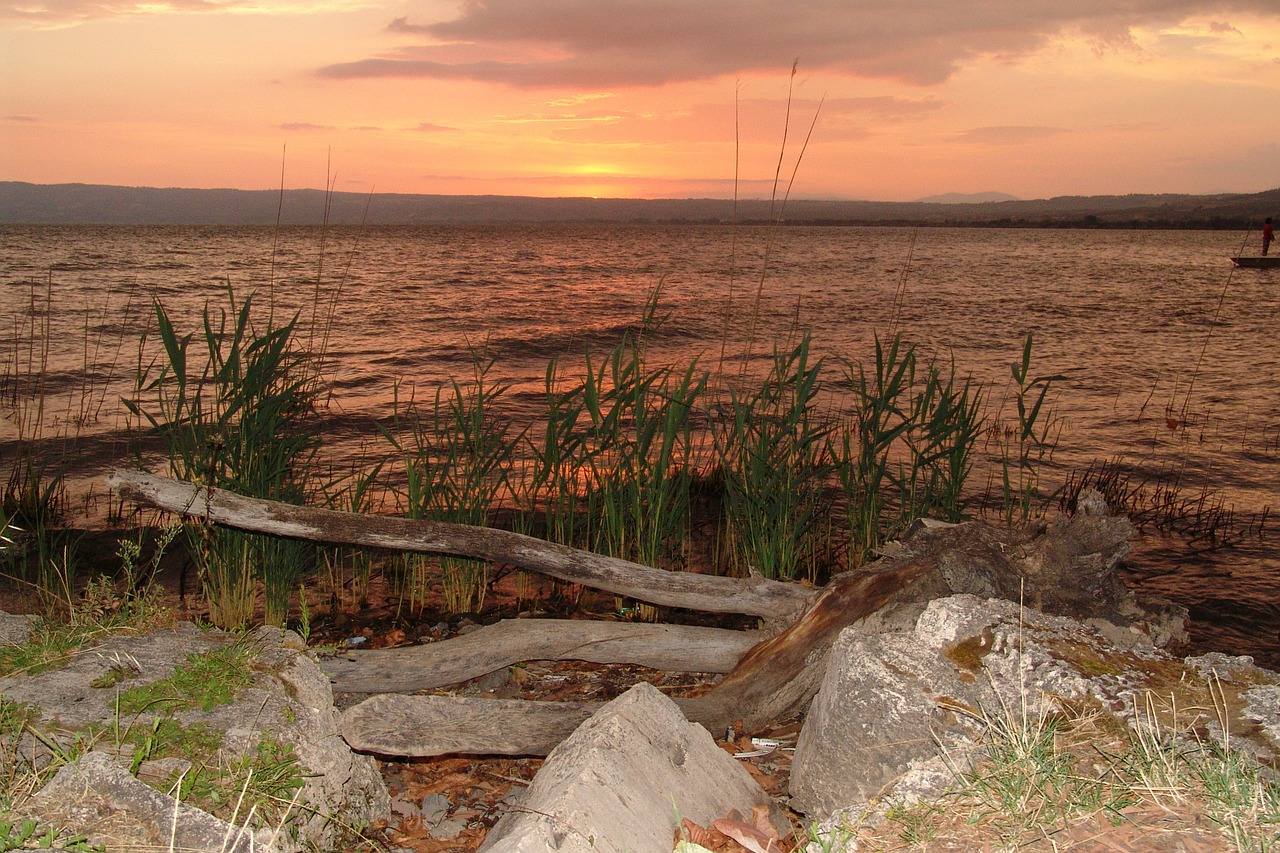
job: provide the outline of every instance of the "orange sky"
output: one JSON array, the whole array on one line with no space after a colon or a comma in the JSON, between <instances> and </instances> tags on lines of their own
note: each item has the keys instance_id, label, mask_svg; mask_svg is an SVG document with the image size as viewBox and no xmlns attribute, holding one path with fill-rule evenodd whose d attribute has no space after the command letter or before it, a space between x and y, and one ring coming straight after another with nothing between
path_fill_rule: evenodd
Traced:
<instances>
[{"instance_id":1,"label":"orange sky","mask_svg":"<svg viewBox=\"0 0 1280 853\"><path fill-rule=\"evenodd\" d=\"M426 0L0 0L0 180L259 189L287 187L322 187L361 192L667 197L733 196L751 197L768 196L775 175L796 176L791 196L907 200L938 193L998 191L1024 198L1139 192L1250 192L1280 186L1280 0L985 0Z\"/></svg>"}]
</instances>

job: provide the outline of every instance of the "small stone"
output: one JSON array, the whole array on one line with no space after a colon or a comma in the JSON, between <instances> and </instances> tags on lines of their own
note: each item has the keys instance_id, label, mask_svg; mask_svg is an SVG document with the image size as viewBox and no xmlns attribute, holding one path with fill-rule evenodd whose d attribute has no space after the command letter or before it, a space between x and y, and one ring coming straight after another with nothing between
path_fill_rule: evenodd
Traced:
<instances>
[{"instance_id":1,"label":"small stone","mask_svg":"<svg viewBox=\"0 0 1280 853\"><path fill-rule=\"evenodd\" d=\"M423 824L428 827L433 827L444 821L452 804L448 798L441 794L431 794L423 799L420 809Z\"/></svg>"},{"instance_id":2,"label":"small stone","mask_svg":"<svg viewBox=\"0 0 1280 853\"><path fill-rule=\"evenodd\" d=\"M430 831L433 838L444 840L451 840L456 838L467 829L467 822L455 819L447 819L432 827Z\"/></svg>"}]
</instances>

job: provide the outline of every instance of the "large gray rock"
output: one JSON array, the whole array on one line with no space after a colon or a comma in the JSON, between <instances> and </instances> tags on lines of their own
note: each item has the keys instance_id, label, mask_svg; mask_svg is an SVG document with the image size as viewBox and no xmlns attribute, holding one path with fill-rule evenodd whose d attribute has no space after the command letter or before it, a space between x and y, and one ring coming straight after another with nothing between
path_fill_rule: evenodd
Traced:
<instances>
[{"instance_id":1,"label":"large gray rock","mask_svg":"<svg viewBox=\"0 0 1280 853\"><path fill-rule=\"evenodd\" d=\"M770 799L739 764L716 745L704 727L686 721L675 704L649 684L643 682L607 704L553 750L520 801L493 828L480 850L492 853L542 853L553 849L565 853L670 853L681 817L706 825L734 809L748 815L754 805L772 805Z\"/></svg>"},{"instance_id":2,"label":"large gray rock","mask_svg":"<svg viewBox=\"0 0 1280 853\"><path fill-rule=\"evenodd\" d=\"M34 623L38 617L27 615L15 615L0 611L0 645L18 645L28 642Z\"/></svg>"},{"instance_id":3,"label":"large gray rock","mask_svg":"<svg viewBox=\"0 0 1280 853\"><path fill-rule=\"evenodd\" d=\"M1075 620L1043 614L1004 600L958 595L930 602L910 631L865 635L857 626L844 630L832 651L825 676L797 744L790 785L793 807L807 815L824 817L843 807L886 798L909 802L936 794L955 779L947 761L964 767L974 754L980 736L991 721L1033 719L1057 708L1057 699L1093 696L1108 707L1122 708L1138 686L1119 674L1091 679L1081 672L1082 663L1065 660L1073 655L1091 661L1157 659L1161 653L1139 642L1124 650Z\"/></svg>"},{"instance_id":4,"label":"large gray rock","mask_svg":"<svg viewBox=\"0 0 1280 853\"><path fill-rule=\"evenodd\" d=\"M99 842L112 849L191 851L205 851L223 853L291 853L299 848L286 834L271 828L254 829L228 823L196 808L176 801L135 778L106 753L94 751L61 768L36 796L32 805L49 823L60 827L94 825Z\"/></svg>"},{"instance_id":5,"label":"large gray rock","mask_svg":"<svg viewBox=\"0 0 1280 853\"><path fill-rule=\"evenodd\" d=\"M0 678L0 691L8 701L34 706L46 738L70 738L92 724L146 730L158 716L169 716L187 729L198 724L221 734L221 757L226 760L255 754L264 737L291 746L304 781L291 810L290 824L303 840L321 849L339 849L351 828L390 816L390 799L374 758L353 753L339 734L340 713L335 709L330 684L295 633L263 627L245 641L255 644L254 681L230 702L205 709L169 710L161 706L121 719L115 703L119 691L156 682L170 676L192 656L237 641L233 635L181 623L171 629L156 630L140 636L117 636L75 653L66 665L43 673ZM22 759L37 767L48 758L41 743L32 738L20 747ZM100 814L87 824L65 828L92 835L104 822ZM47 797L32 804L31 816L39 818L40 807L57 801ZM118 759L128 766L128 751Z\"/></svg>"}]
</instances>

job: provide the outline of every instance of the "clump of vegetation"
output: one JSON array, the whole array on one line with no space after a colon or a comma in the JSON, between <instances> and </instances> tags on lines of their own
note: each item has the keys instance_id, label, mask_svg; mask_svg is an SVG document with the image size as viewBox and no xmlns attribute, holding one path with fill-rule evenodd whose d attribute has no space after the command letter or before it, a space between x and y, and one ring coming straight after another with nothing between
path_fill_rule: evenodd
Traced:
<instances>
[{"instance_id":1,"label":"clump of vegetation","mask_svg":"<svg viewBox=\"0 0 1280 853\"><path fill-rule=\"evenodd\" d=\"M252 665L255 652L250 642L243 640L193 655L168 678L121 692L116 700L121 713L134 714L161 709L167 713L179 710L197 708L207 711L218 705L229 703L245 688L252 683L254 676Z\"/></svg>"},{"instance_id":2,"label":"clump of vegetation","mask_svg":"<svg viewBox=\"0 0 1280 853\"><path fill-rule=\"evenodd\" d=\"M183 725L173 714L184 709L207 709L232 701L255 677L253 644L245 638L192 655L167 678L145 685L119 691L120 685L138 675L137 665L126 655L116 655L116 663L93 686L115 690L115 720L69 731L41 723L39 709L0 698L0 814L12 814L59 770L92 750L104 748L128 757L129 772L141 775L145 765L160 759L180 759L188 769L176 769L164 780L141 776L157 787L233 823L263 819L282 826L295 814L294 805L307 773L291 747L264 731L253 752L237 757L224 754L221 734L203 724ZM29 642L0 648L0 676L60 665L85 644L122 632L134 632L154 624L155 612L104 605L101 595L88 594L75 604L67 622L47 620L38 625ZM100 850L84 838L32 820L0 821L0 849L27 849L38 846L81 851ZM150 603L154 597L143 593L136 600Z\"/></svg>"},{"instance_id":3,"label":"clump of vegetation","mask_svg":"<svg viewBox=\"0 0 1280 853\"><path fill-rule=\"evenodd\" d=\"M135 399L125 401L129 411L149 425L165 442L169 472L176 478L226 489L252 497L302 504L308 497L308 476L321 440L316 427L316 405L322 390L318 364L320 355L298 344L298 316L281 324L270 310L265 318L254 318L252 296L239 303L229 287L226 306L216 310L206 305L201 318L201 347L192 349L195 333L180 334L162 303L155 302L156 327L164 357L138 366ZM190 550L197 562L214 625L232 629L246 626L253 616L256 585L261 580L265 590L265 622L281 626L302 572L314 563L314 549L309 543L238 532L196 522L188 525Z\"/></svg>"},{"instance_id":4,"label":"clump of vegetation","mask_svg":"<svg viewBox=\"0 0 1280 853\"><path fill-rule=\"evenodd\" d=\"M1053 850L1070 848L1094 837L1144 838L1192 826L1211 826L1241 853L1264 853L1280 846L1280 783L1254 760L1203 736L1203 712L1207 707L1223 727L1223 740L1230 736L1229 715L1221 692L1214 693L1213 682L1200 679L1200 696L1206 704L1187 707L1174 723L1162 724L1153 693L1135 699L1135 719L1131 728L1108 725L1113 716L1084 706L1055 713L1032 713L1015 708L985 709L971 714L985 729L980 757L972 766L950 763L955 781L950 791L933 801L892 806L882 818L851 822L822 838L812 829L815 840L833 850L860 849L984 849Z\"/></svg>"}]
</instances>

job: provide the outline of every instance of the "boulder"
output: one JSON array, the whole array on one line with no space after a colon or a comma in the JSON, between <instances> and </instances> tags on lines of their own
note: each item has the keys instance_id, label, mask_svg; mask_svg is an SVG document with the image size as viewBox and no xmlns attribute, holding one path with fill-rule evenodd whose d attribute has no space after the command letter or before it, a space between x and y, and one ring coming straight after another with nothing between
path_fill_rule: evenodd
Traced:
<instances>
[{"instance_id":1,"label":"boulder","mask_svg":"<svg viewBox=\"0 0 1280 853\"><path fill-rule=\"evenodd\" d=\"M856 626L842 631L798 742L790 784L793 807L807 815L823 817L842 807L888 796L897 789L897 800L911 801L934 793L953 778L943 757L962 767L971 759L983 732L993 721L1031 719L1058 709L1060 701L1091 696L1108 707L1123 708L1137 688L1136 681L1122 677L1125 668L1137 668L1142 660L1157 661L1168 657L1135 635L1133 646L1121 648L1078 620L1040 613L1006 600L959 595L930 601L910 630L867 635ZM1116 675L1102 678L1099 671L1115 669Z\"/></svg>"},{"instance_id":2,"label":"boulder","mask_svg":"<svg viewBox=\"0 0 1280 853\"><path fill-rule=\"evenodd\" d=\"M0 611L0 645L18 645L26 643L29 639L34 622L38 617L27 615L15 615Z\"/></svg>"},{"instance_id":3,"label":"boulder","mask_svg":"<svg viewBox=\"0 0 1280 853\"><path fill-rule=\"evenodd\" d=\"M295 633L265 627L244 638L183 623L139 635L120 635L74 653L64 666L32 675L21 674L0 679L0 690L7 701L31 706L44 740L72 748L87 730L131 732L146 731L161 719L171 719L185 731L208 730L221 740L217 760L228 762L256 755L265 738L291 750L302 784L289 808L288 823L302 841L326 850L340 848L354 827L390 816L390 799L374 758L353 753L339 733L340 713L335 709L330 683ZM229 701L206 708L171 709L161 702L137 714L121 716L116 698L122 690L149 685L173 675L192 656L235 642L249 642L253 650L252 683ZM87 824L65 823L66 815L49 811L62 797L55 793L33 800L25 815L91 836L110 822L103 814L114 812L122 822L142 822L165 810L149 806L128 816L123 802L150 802L134 796L103 800ZM110 737L98 736L99 755L113 754L117 762L164 788L182 767L135 761L132 743L113 744ZM28 736L17 746L19 759L38 769L48 763L51 752L41 740ZM101 757L83 757L90 761L53 787L53 793L102 775ZM187 813L188 808L157 792L168 801L167 814ZM151 829L166 836L167 824Z\"/></svg>"},{"instance_id":4,"label":"boulder","mask_svg":"<svg viewBox=\"0 0 1280 853\"><path fill-rule=\"evenodd\" d=\"M107 752L93 751L62 767L34 798L29 808L50 824L62 827L94 827L95 842L113 849L135 849L210 851L225 853L293 853L299 849L286 833L267 828L259 829L228 823L194 807L178 802L134 777Z\"/></svg>"},{"instance_id":5,"label":"boulder","mask_svg":"<svg viewBox=\"0 0 1280 853\"><path fill-rule=\"evenodd\" d=\"M480 850L490 853L530 853L556 850L565 853L670 853L682 817L707 826L733 809L748 815L753 806L774 804L743 767L717 746L705 728L687 721L673 702L648 683L640 683L601 708L554 749L521 799L493 828Z\"/></svg>"}]
</instances>

